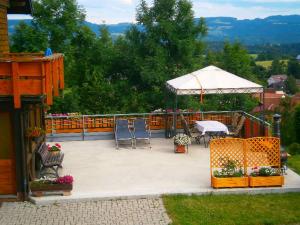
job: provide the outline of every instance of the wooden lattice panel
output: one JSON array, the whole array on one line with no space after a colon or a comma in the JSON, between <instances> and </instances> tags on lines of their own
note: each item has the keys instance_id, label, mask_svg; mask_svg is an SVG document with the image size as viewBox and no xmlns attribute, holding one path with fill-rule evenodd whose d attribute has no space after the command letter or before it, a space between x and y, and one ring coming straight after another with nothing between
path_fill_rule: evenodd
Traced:
<instances>
[{"instance_id":1,"label":"wooden lattice panel","mask_svg":"<svg viewBox=\"0 0 300 225\"><path fill-rule=\"evenodd\" d=\"M244 164L245 157L244 146L244 141L243 139L233 138L227 138L223 139L215 139L211 140L210 145L210 161L211 175L215 169L219 169L222 168L222 159L227 158L230 160L237 160L244 169L245 169Z\"/></svg>"},{"instance_id":2,"label":"wooden lattice panel","mask_svg":"<svg viewBox=\"0 0 300 225\"><path fill-rule=\"evenodd\" d=\"M250 138L245 140L246 154L246 167L256 167L269 166L280 167L280 142L279 138L271 137L257 137L255 138Z\"/></svg>"}]
</instances>

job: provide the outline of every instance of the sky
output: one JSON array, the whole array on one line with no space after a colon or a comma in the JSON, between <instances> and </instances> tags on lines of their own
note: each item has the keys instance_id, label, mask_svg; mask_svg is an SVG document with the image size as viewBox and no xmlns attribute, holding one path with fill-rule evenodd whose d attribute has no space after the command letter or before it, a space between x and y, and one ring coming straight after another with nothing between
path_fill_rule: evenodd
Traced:
<instances>
[{"instance_id":1,"label":"sky","mask_svg":"<svg viewBox=\"0 0 300 225\"><path fill-rule=\"evenodd\" d=\"M193 4L193 8L195 17L207 17L226 16L235 17L239 19L245 19L264 18L271 15L289 15L296 14L300 15L300 0L191 0ZM136 8L138 6L139 0L77 0L79 5L85 8L87 21L100 24L101 23L112 24L124 22L135 22ZM27 18L22 16L10 15L9 18ZM152 0L146 0L151 6Z\"/></svg>"}]
</instances>

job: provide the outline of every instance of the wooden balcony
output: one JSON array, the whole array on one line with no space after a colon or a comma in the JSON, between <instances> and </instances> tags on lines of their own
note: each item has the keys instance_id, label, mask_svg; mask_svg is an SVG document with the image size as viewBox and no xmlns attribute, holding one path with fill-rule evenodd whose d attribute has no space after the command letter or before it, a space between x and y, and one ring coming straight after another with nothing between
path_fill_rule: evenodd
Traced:
<instances>
[{"instance_id":1,"label":"wooden balcony","mask_svg":"<svg viewBox=\"0 0 300 225\"><path fill-rule=\"evenodd\" d=\"M46 57L42 54L36 53L8 53L6 54L0 54L0 97L6 97L13 96L14 104L15 108L21 108L21 97L25 96L27 97L46 96L46 104L51 105L53 101L53 96L59 96L59 90L64 88L64 77L63 54L57 53Z\"/></svg>"}]
</instances>

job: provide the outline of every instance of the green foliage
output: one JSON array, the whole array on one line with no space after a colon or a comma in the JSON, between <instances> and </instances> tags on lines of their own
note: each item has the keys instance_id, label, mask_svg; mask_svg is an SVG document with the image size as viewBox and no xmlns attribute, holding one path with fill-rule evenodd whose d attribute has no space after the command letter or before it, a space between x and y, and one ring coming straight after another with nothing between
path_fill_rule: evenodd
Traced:
<instances>
[{"instance_id":1,"label":"green foliage","mask_svg":"<svg viewBox=\"0 0 300 225\"><path fill-rule=\"evenodd\" d=\"M295 108L294 120L295 134L295 141L299 143L300 143L300 104L298 104Z\"/></svg>"},{"instance_id":2,"label":"green foliage","mask_svg":"<svg viewBox=\"0 0 300 225\"><path fill-rule=\"evenodd\" d=\"M300 155L300 144L298 143L292 143L292 144L288 146L287 151L292 155Z\"/></svg>"},{"instance_id":3,"label":"green foliage","mask_svg":"<svg viewBox=\"0 0 300 225\"><path fill-rule=\"evenodd\" d=\"M225 158L220 158L220 159L222 166L221 171L217 170L214 171L213 174L216 177L222 178L227 177L240 177L244 176L243 170L241 164L238 160L232 160L227 157L223 157Z\"/></svg>"},{"instance_id":4,"label":"green foliage","mask_svg":"<svg viewBox=\"0 0 300 225\"><path fill-rule=\"evenodd\" d=\"M21 22L15 27L15 32L13 36L11 38L11 52L43 52L47 47L47 35L34 27L26 24L27 23Z\"/></svg>"},{"instance_id":5,"label":"green foliage","mask_svg":"<svg viewBox=\"0 0 300 225\"><path fill-rule=\"evenodd\" d=\"M292 95L298 92L298 88L296 83L296 79L292 76L288 76L288 77L285 83L285 90L287 94L291 94Z\"/></svg>"},{"instance_id":6,"label":"green foliage","mask_svg":"<svg viewBox=\"0 0 300 225\"><path fill-rule=\"evenodd\" d=\"M247 194L243 195L194 195L190 196L180 195L164 196L163 201L166 208L167 212L171 219L173 225L247 225L263 225L300 224L300 193L293 193L281 194L275 193L277 194L256 195Z\"/></svg>"},{"instance_id":7,"label":"green foliage","mask_svg":"<svg viewBox=\"0 0 300 225\"><path fill-rule=\"evenodd\" d=\"M291 98L289 97L285 97L285 98L281 100L280 107L282 108L281 115L281 125L280 129L281 133L281 141L283 145L287 146L295 141L295 135L294 116L294 111L292 105Z\"/></svg>"},{"instance_id":8,"label":"green foliage","mask_svg":"<svg viewBox=\"0 0 300 225\"><path fill-rule=\"evenodd\" d=\"M261 167L256 173L256 171L251 173L250 175L254 177L261 176L279 176L280 174L280 169L276 168L268 167Z\"/></svg>"},{"instance_id":9,"label":"green foliage","mask_svg":"<svg viewBox=\"0 0 300 225\"><path fill-rule=\"evenodd\" d=\"M300 63L295 59L290 59L288 62L288 66L287 71L288 75L290 75L296 78L296 79L300 79Z\"/></svg>"},{"instance_id":10,"label":"green foliage","mask_svg":"<svg viewBox=\"0 0 300 225\"><path fill-rule=\"evenodd\" d=\"M291 155L293 156L289 157L288 162L288 166L293 170L300 175L300 154L296 155Z\"/></svg>"},{"instance_id":11,"label":"green foliage","mask_svg":"<svg viewBox=\"0 0 300 225\"><path fill-rule=\"evenodd\" d=\"M65 52L68 45L74 33L77 29L79 25L83 22L85 17L84 10L77 4L76 0L38 0L32 2L33 6L33 24L35 28L42 31L42 32L47 34L49 47L51 47L53 51L58 52Z\"/></svg>"},{"instance_id":12,"label":"green foliage","mask_svg":"<svg viewBox=\"0 0 300 225\"><path fill-rule=\"evenodd\" d=\"M201 68L205 65L213 64L238 75L256 82L260 77L265 77L266 71L256 66L253 59L239 43L230 44L226 43L222 52L210 52L204 58L205 46L203 39L207 33L207 27L203 18L195 22L191 2L187 0L156 0L152 6L148 6L145 0L141 0L137 12L137 24L132 26L126 33L113 41L106 26L101 26L99 37L82 23L85 16L84 11L75 0L39 0L33 2L34 11L32 26L20 24L12 38L14 51L44 51L46 47L51 47L54 52L63 52L64 56L66 89L61 97L55 99L51 112L64 113L69 112L100 113L148 112L155 109L174 106L174 101L166 100L165 81L174 78ZM257 104L257 100L248 95L238 94L234 95L204 96L204 104L200 104L199 96L190 96L180 97L178 107L183 108L210 110L240 110L251 111Z\"/></svg>"},{"instance_id":13,"label":"green foliage","mask_svg":"<svg viewBox=\"0 0 300 225\"><path fill-rule=\"evenodd\" d=\"M277 59L275 59L274 61L273 59L269 72L270 75L274 75L285 74L286 70L285 69L285 64L284 62Z\"/></svg>"}]
</instances>

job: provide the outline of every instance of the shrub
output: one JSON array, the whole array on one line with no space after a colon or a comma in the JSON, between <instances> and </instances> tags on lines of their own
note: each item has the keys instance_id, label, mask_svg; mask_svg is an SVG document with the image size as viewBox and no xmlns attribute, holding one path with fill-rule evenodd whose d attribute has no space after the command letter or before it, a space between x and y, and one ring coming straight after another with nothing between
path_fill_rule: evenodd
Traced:
<instances>
[{"instance_id":1,"label":"shrub","mask_svg":"<svg viewBox=\"0 0 300 225\"><path fill-rule=\"evenodd\" d=\"M292 155L295 155L300 154L300 144L298 143L291 143L293 144L289 145L288 150L287 148L288 152Z\"/></svg>"}]
</instances>

